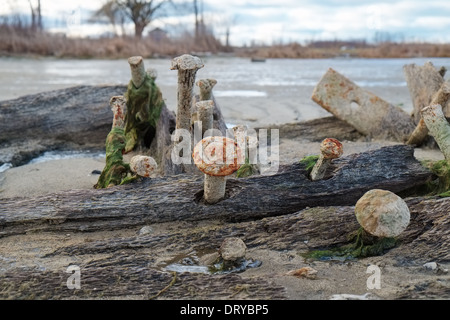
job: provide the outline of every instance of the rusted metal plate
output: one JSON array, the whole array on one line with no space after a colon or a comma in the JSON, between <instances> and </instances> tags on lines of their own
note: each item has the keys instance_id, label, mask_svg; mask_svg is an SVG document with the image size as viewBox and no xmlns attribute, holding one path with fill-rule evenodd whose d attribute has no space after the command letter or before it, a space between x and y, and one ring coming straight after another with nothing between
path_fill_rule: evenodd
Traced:
<instances>
[{"instance_id":1,"label":"rusted metal plate","mask_svg":"<svg viewBox=\"0 0 450 320\"><path fill-rule=\"evenodd\" d=\"M330 68L315 87L312 96L312 100L341 120L345 121L351 125L361 133L371 138L392 140L401 142L405 142L414 130L415 126L412 119L404 110L389 103L372 93L361 88L350 80L343 76L333 69Z\"/></svg>"},{"instance_id":2,"label":"rusted metal plate","mask_svg":"<svg viewBox=\"0 0 450 320\"><path fill-rule=\"evenodd\" d=\"M226 176L231 174L238 170L240 166L239 160L241 156L241 150L234 140L220 136L211 136L203 139L195 146L192 155L194 162L199 169L199 170L208 175L215 176Z\"/></svg>"}]
</instances>

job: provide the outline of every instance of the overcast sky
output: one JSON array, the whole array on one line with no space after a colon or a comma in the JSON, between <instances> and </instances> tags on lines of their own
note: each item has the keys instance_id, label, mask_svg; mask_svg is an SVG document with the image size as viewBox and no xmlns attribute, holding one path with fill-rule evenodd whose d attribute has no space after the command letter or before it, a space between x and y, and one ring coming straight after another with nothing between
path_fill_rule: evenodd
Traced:
<instances>
[{"instance_id":1,"label":"overcast sky","mask_svg":"<svg viewBox=\"0 0 450 320\"><path fill-rule=\"evenodd\" d=\"M388 33L393 40L404 41L450 42L450 0L433 0L429 1L417 0L382 1L368 0L203 0L205 21L213 25L216 35L223 38L226 27L230 26L231 35L230 39L233 45L250 44L252 40L261 43L287 42L296 41L302 43L313 40L360 39L373 40L376 33L385 35ZM105 26L84 25L84 21L89 18L91 12L99 8L105 0L73 0L67 1L41 0L43 14L48 28L73 35L94 34L105 30ZM147 30L159 26L173 32L184 27L193 28L193 14L184 9L179 12L179 16L175 17L169 14L156 20ZM0 15L21 12L29 14L28 0L0 0Z\"/></svg>"}]
</instances>

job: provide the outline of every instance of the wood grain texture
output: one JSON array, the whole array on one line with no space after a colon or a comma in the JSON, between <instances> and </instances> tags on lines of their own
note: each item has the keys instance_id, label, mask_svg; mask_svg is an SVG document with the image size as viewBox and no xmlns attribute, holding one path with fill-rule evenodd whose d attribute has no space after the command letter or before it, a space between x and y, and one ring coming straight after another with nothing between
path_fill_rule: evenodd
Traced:
<instances>
[{"instance_id":1,"label":"wood grain texture","mask_svg":"<svg viewBox=\"0 0 450 320\"><path fill-rule=\"evenodd\" d=\"M229 221L238 221L289 214L308 207L323 206L353 205L369 189L380 188L394 192L401 192L428 181L433 175L414 158L412 146L396 145L364 153L351 155L333 161L327 180L311 182L303 164L298 163L280 168L279 173L271 176L257 176L246 179L228 179L225 199L214 205L206 205L203 200L203 175L188 175L184 174L155 179L146 179L129 185L114 187L104 190L74 190L33 198L16 198L0 200L0 236L25 233L32 231L91 231L120 229L147 223L153 223L182 220L194 220L221 219Z\"/></svg>"}]
</instances>

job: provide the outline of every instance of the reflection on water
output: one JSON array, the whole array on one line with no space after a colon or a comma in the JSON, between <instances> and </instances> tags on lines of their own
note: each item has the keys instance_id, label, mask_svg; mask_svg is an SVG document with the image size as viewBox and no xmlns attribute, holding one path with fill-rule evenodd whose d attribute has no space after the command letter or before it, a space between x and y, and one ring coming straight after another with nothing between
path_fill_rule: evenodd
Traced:
<instances>
[{"instance_id":1,"label":"reflection on water","mask_svg":"<svg viewBox=\"0 0 450 320\"><path fill-rule=\"evenodd\" d=\"M376 94L394 105L401 105L407 112L413 109L403 72L403 66L412 62L420 65L431 60L436 67L444 66L450 68L450 58L373 59L269 59L264 63L252 63L250 59L236 58L209 57L204 59L205 67L197 71L197 78L215 78L218 82L214 90L219 104L227 121L237 124L247 124L255 126L286 122L307 120L330 115L310 99L313 88L330 66L331 67L361 86ZM0 58L0 100L13 99L23 95L80 85L119 84L128 84L130 77L130 70L126 59L114 60L83 60ZM147 59L144 66L155 68L158 73L157 83L161 89L167 106L172 110L176 110L176 100L177 72L170 69L171 59Z\"/></svg>"}]
</instances>

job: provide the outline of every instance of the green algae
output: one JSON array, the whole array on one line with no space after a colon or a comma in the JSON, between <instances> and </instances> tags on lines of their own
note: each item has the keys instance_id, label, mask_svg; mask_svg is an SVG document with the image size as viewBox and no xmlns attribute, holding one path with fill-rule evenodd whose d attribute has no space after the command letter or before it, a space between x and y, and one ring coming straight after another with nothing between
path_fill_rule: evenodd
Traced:
<instances>
[{"instance_id":1,"label":"green algae","mask_svg":"<svg viewBox=\"0 0 450 320\"><path fill-rule=\"evenodd\" d=\"M160 116L163 104L162 93L152 78L147 74L143 84L138 88L135 87L132 81L130 81L125 96L127 103L127 112L125 118L125 133L126 139L125 154L135 149L135 146L142 145L148 148L156 130L156 126Z\"/></svg>"},{"instance_id":2,"label":"green algae","mask_svg":"<svg viewBox=\"0 0 450 320\"><path fill-rule=\"evenodd\" d=\"M236 175L237 178L243 178L248 177L253 175L256 171L253 164L250 164L249 161L248 156L245 160L245 163L241 165L239 169L237 170Z\"/></svg>"},{"instance_id":3,"label":"green algae","mask_svg":"<svg viewBox=\"0 0 450 320\"><path fill-rule=\"evenodd\" d=\"M436 177L433 181L429 182L416 191L417 193L424 194L430 196L450 197L450 163L445 160L444 160L434 162L432 161L423 161L422 165L429 169Z\"/></svg>"},{"instance_id":4,"label":"green algae","mask_svg":"<svg viewBox=\"0 0 450 320\"><path fill-rule=\"evenodd\" d=\"M373 256L378 256L384 254L384 252L396 246L399 241L395 238L380 238L372 236L365 231L361 226L358 230L350 235L350 239L351 243L339 247L323 250L313 250L303 254L304 257L309 259L324 260L348 260Z\"/></svg>"},{"instance_id":5,"label":"green algae","mask_svg":"<svg viewBox=\"0 0 450 320\"><path fill-rule=\"evenodd\" d=\"M127 103L127 112L125 116L125 129L114 127L107 136L105 145L106 153L106 164L94 188L105 188L115 185L122 185L136 180L137 176L131 172L129 164L123 161L123 154L132 151L138 146L149 147L156 132L156 128L161 112L163 105L162 93L151 77L147 74L142 85L137 89L130 80L125 96Z\"/></svg>"},{"instance_id":6,"label":"green algae","mask_svg":"<svg viewBox=\"0 0 450 320\"><path fill-rule=\"evenodd\" d=\"M450 195L450 163L445 160L441 160L441 161L436 162L430 167L431 171L438 177L438 181L436 190L435 191L439 196L444 197L449 197Z\"/></svg>"},{"instance_id":7,"label":"green algae","mask_svg":"<svg viewBox=\"0 0 450 320\"><path fill-rule=\"evenodd\" d=\"M242 258L235 261L227 261L220 257L211 265L207 267L210 274L221 274L236 273L243 272L249 268L256 268L262 265L261 261L257 260Z\"/></svg>"},{"instance_id":8,"label":"green algae","mask_svg":"<svg viewBox=\"0 0 450 320\"><path fill-rule=\"evenodd\" d=\"M106 164L97 182L93 187L97 189L102 188L106 188L113 185L120 185L134 181L137 177L132 175L129 164L125 163L122 156L126 143L125 133L124 135L124 129L115 127L111 130L106 139L105 145L106 147Z\"/></svg>"},{"instance_id":9,"label":"green algae","mask_svg":"<svg viewBox=\"0 0 450 320\"><path fill-rule=\"evenodd\" d=\"M300 160L299 162L304 165L306 170L310 173L315 165L319 158L319 156L317 155L309 155L311 156L307 156Z\"/></svg>"}]
</instances>

